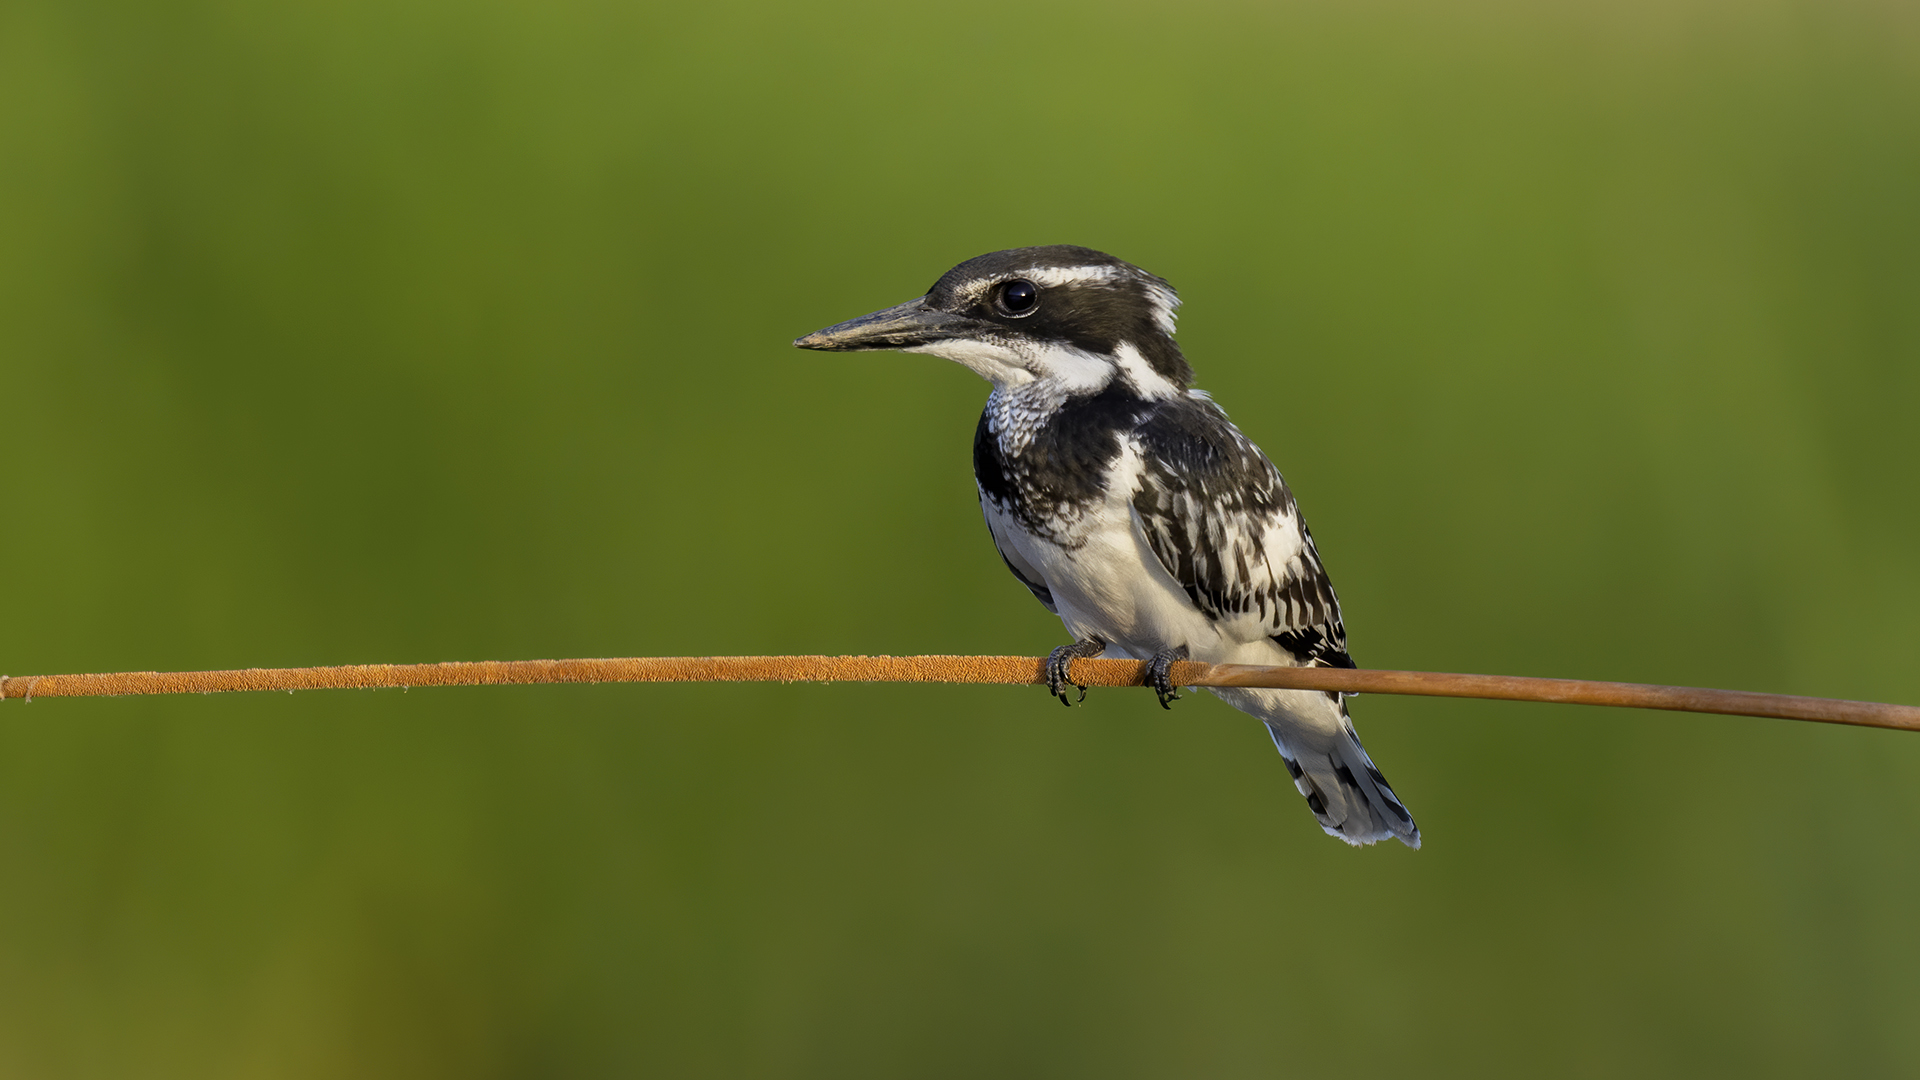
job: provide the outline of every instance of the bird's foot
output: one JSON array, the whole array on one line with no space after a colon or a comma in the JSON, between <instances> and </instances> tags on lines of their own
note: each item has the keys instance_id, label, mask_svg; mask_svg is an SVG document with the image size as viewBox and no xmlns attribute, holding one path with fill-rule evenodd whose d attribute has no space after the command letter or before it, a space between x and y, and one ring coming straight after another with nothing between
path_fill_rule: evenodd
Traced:
<instances>
[{"instance_id":1,"label":"bird's foot","mask_svg":"<svg viewBox=\"0 0 1920 1080\"><path fill-rule=\"evenodd\" d=\"M1045 665L1046 682L1050 694L1058 698L1064 706L1072 706L1076 702L1068 698L1067 687L1074 686L1080 690L1078 700L1084 701L1086 694L1086 686L1070 682L1069 667L1073 660L1097 656L1105 650L1108 642L1096 637L1091 637L1072 644L1061 646L1051 651Z\"/></svg>"},{"instance_id":2,"label":"bird's foot","mask_svg":"<svg viewBox=\"0 0 1920 1080\"><path fill-rule=\"evenodd\" d=\"M1145 682L1154 689L1162 709L1170 709L1172 701L1180 699L1171 676L1171 667L1173 663L1187 659L1189 651L1185 644L1177 647L1164 649L1155 654L1148 663Z\"/></svg>"}]
</instances>

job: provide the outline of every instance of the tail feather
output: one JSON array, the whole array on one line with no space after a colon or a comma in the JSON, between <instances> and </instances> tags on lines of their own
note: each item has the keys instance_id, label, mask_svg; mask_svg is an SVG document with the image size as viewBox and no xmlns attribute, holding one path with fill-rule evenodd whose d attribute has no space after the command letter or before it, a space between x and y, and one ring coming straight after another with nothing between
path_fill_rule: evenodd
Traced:
<instances>
[{"instance_id":1,"label":"tail feather","mask_svg":"<svg viewBox=\"0 0 1920 1080\"><path fill-rule=\"evenodd\" d=\"M1325 832L1355 846L1394 838L1417 850L1422 840L1416 823L1361 744L1342 701L1335 695L1300 691L1240 690L1220 695L1231 704L1264 720L1292 779Z\"/></svg>"}]
</instances>

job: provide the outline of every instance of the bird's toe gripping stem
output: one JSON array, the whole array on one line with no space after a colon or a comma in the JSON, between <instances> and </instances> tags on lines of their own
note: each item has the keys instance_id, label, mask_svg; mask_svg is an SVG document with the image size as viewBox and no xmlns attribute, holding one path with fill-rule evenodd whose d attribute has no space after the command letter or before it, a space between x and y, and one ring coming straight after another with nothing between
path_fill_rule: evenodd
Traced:
<instances>
[{"instance_id":1,"label":"bird's toe gripping stem","mask_svg":"<svg viewBox=\"0 0 1920 1080\"><path fill-rule=\"evenodd\" d=\"M1086 694L1086 686L1070 682L1069 667L1073 660L1097 656L1105 650L1108 643L1101 638L1093 637L1058 647L1051 651L1046 661L1045 669L1046 681L1049 693L1058 698L1064 706L1072 706L1076 702L1068 697L1067 686L1076 686L1080 692L1077 700L1084 701Z\"/></svg>"},{"instance_id":2,"label":"bird's toe gripping stem","mask_svg":"<svg viewBox=\"0 0 1920 1080\"><path fill-rule=\"evenodd\" d=\"M1147 684L1153 688L1163 709L1170 709L1172 701L1180 699L1171 676L1171 667L1173 663L1187 659L1189 652L1187 645L1161 650L1149 661L1146 676Z\"/></svg>"}]
</instances>

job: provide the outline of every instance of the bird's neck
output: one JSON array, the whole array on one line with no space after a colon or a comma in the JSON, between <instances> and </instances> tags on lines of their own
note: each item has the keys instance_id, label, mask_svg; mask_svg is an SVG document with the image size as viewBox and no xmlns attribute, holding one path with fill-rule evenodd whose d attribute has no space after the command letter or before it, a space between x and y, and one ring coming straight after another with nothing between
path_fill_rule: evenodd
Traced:
<instances>
[{"instance_id":1,"label":"bird's neck","mask_svg":"<svg viewBox=\"0 0 1920 1080\"><path fill-rule=\"evenodd\" d=\"M1051 444L1064 436L1098 433L1135 426L1153 403L1110 369L1108 377L1095 385L1047 378L1016 384L996 385L987 401L982 422L1003 456L1011 460L1027 454L1038 442Z\"/></svg>"}]
</instances>

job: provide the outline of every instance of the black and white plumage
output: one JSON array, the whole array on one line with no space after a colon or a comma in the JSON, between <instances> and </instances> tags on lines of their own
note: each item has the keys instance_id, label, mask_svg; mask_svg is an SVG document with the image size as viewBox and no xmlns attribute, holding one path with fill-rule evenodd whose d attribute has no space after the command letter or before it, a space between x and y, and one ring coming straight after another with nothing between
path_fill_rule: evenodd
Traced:
<instances>
[{"instance_id":1,"label":"black and white plumage","mask_svg":"<svg viewBox=\"0 0 1920 1080\"><path fill-rule=\"evenodd\" d=\"M820 350L894 349L943 357L968 367L994 385L974 435L974 465L983 511L996 547L1014 575L1064 623L1077 642L1056 651L1049 666L1055 691L1066 701L1063 674L1070 658L1106 654L1150 660L1163 705L1172 697L1166 671L1172 661L1351 667L1338 601L1290 490L1278 470L1203 391L1189 388L1194 375L1173 338L1176 293L1165 281L1112 256L1071 245L1000 251L964 262L941 277L924 297L804 336L795 345ZM1355 845L1394 837L1417 849L1420 831L1359 742L1340 694L1273 689L1213 688L1227 703L1264 721L1297 786L1326 832Z\"/></svg>"}]
</instances>

